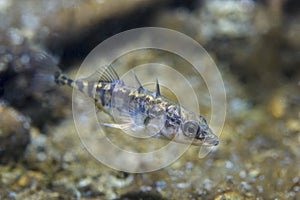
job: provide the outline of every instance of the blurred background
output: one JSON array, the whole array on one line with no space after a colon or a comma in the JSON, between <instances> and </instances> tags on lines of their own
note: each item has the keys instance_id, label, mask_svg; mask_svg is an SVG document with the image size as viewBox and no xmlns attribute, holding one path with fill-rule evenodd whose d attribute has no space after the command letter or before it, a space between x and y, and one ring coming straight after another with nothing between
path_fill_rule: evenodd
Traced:
<instances>
[{"instance_id":1,"label":"blurred background","mask_svg":"<svg viewBox=\"0 0 300 200\"><path fill-rule=\"evenodd\" d=\"M24 0L0 0L0 199L300 199L300 27L300 2L296 0L125 0ZM177 161L168 167L154 172L141 174L131 174L113 170L96 161L83 147L75 130L72 114L72 92L70 88L59 87L40 94L32 90L32 78L40 64L36 57L37 52L48 52L51 56L47 64L60 67L65 73L74 76L82 61L93 48L106 39L125 30L147 26L163 27L182 32L197 41L206 49L217 65L224 81L227 97L227 114L219 145L216 150L203 159L198 158L197 149L192 147ZM170 66L180 70L193 82L193 73L186 62L164 53L144 51L127 55L117 63L129 69L141 63L165 61ZM210 116L210 98L204 83L198 80L194 83L204 116Z\"/></svg>"}]
</instances>

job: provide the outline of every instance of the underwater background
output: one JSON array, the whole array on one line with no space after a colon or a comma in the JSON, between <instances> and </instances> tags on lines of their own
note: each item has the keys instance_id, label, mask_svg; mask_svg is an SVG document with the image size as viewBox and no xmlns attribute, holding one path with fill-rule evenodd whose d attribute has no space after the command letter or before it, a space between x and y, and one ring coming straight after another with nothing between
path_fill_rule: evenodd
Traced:
<instances>
[{"instance_id":1,"label":"underwater background","mask_svg":"<svg viewBox=\"0 0 300 200\"><path fill-rule=\"evenodd\" d=\"M0 0L0 199L171 199L300 199L300 22L300 2L296 0L159 0L38 0ZM72 89L65 87L50 87L46 92L37 92L32 89L33 78L39 65L36 61L36 51L46 52L52 57L48 64L57 64L63 72L74 78L83 61L93 48L106 39L120 32L135 28L148 26L167 28L181 32L194 39L206 49L220 71L226 89L226 120L220 136L220 144L202 160L198 156L198 148L191 146L177 161L166 167L153 172L133 174L112 169L93 158L83 146L76 131L72 113ZM145 50L130 53L117 60L115 64L123 67L123 73L135 66L145 63L164 63L183 73L192 84L198 98L201 114L209 119L211 115L210 98L205 82L195 78L193 68L184 60L165 52ZM120 145L126 149L152 149L144 144L125 140L121 134L112 134L110 139L115 142L122 141ZM186 90L172 77L164 77L178 87L179 96L186 96ZM172 97L167 88L162 88L162 94ZM94 129L93 122L89 122Z\"/></svg>"}]
</instances>

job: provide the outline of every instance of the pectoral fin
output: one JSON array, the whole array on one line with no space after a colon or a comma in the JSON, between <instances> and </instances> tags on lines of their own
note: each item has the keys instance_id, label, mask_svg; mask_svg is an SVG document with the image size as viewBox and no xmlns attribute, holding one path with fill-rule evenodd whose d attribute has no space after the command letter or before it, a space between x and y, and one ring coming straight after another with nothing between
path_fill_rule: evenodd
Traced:
<instances>
[{"instance_id":1,"label":"pectoral fin","mask_svg":"<svg viewBox=\"0 0 300 200\"><path fill-rule=\"evenodd\" d=\"M101 125L108 127L122 130L127 131L125 130L130 130L131 128L131 123L118 124L114 123L108 124L110 123L104 123Z\"/></svg>"},{"instance_id":2,"label":"pectoral fin","mask_svg":"<svg viewBox=\"0 0 300 200\"><path fill-rule=\"evenodd\" d=\"M198 154L198 157L201 159L208 155L213 149L215 146L203 146L205 145L201 146Z\"/></svg>"}]
</instances>

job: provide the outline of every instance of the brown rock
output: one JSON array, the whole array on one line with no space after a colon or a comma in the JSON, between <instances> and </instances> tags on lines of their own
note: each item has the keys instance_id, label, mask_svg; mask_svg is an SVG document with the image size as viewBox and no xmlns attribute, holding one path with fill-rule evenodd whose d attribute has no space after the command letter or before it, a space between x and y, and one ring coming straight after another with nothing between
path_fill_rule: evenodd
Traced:
<instances>
[{"instance_id":1,"label":"brown rock","mask_svg":"<svg viewBox=\"0 0 300 200\"><path fill-rule=\"evenodd\" d=\"M7 106L2 102L0 102L0 164L6 163L10 161L14 161L22 157L27 145L30 141L30 136L29 132L30 124L29 120L24 116L12 108Z\"/></svg>"}]
</instances>

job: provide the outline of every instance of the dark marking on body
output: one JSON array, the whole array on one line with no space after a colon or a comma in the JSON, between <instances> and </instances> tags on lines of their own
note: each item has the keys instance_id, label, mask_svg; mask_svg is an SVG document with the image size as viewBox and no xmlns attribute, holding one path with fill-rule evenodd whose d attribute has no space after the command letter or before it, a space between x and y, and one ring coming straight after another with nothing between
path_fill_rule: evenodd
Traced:
<instances>
[{"instance_id":1,"label":"dark marking on body","mask_svg":"<svg viewBox=\"0 0 300 200\"><path fill-rule=\"evenodd\" d=\"M104 105L104 94L105 96L104 91L105 93L103 86L104 88L105 84L99 83L98 84L96 88L96 91L100 98L101 104Z\"/></svg>"},{"instance_id":2,"label":"dark marking on body","mask_svg":"<svg viewBox=\"0 0 300 200\"><path fill-rule=\"evenodd\" d=\"M67 83L69 86L73 86L72 85L74 81L72 79L68 79Z\"/></svg>"},{"instance_id":3,"label":"dark marking on body","mask_svg":"<svg viewBox=\"0 0 300 200\"><path fill-rule=\"evenodd\" d=\"M59 79L60 75L60 73L58 70L56 73L55 71L54 77L55 83L58 84L60 83Z\"/></svg>"},{"instance_id":4,"label":"dark marking on body","mask_svg":"<svg viewBox=\"0 0 300 200\"><path fill-rule=\"evenodd\" d=\"M93 95L94 83L92 82L88 82L88 87L87 85L88 89L87 87L88 91L87 91L89 96L92 97L93 97Z\"/></svg>"},{"instance_id":5,"label":"dark marking on body","mask_svg":"<svg viewBox=\"0 0 300 200\"><path fill-rule=\"evenodd\" d=\"M83 81L75 81L75 83L79 90L83 91L84 86L82 82Z\"/></svg>"}]
</instances>

